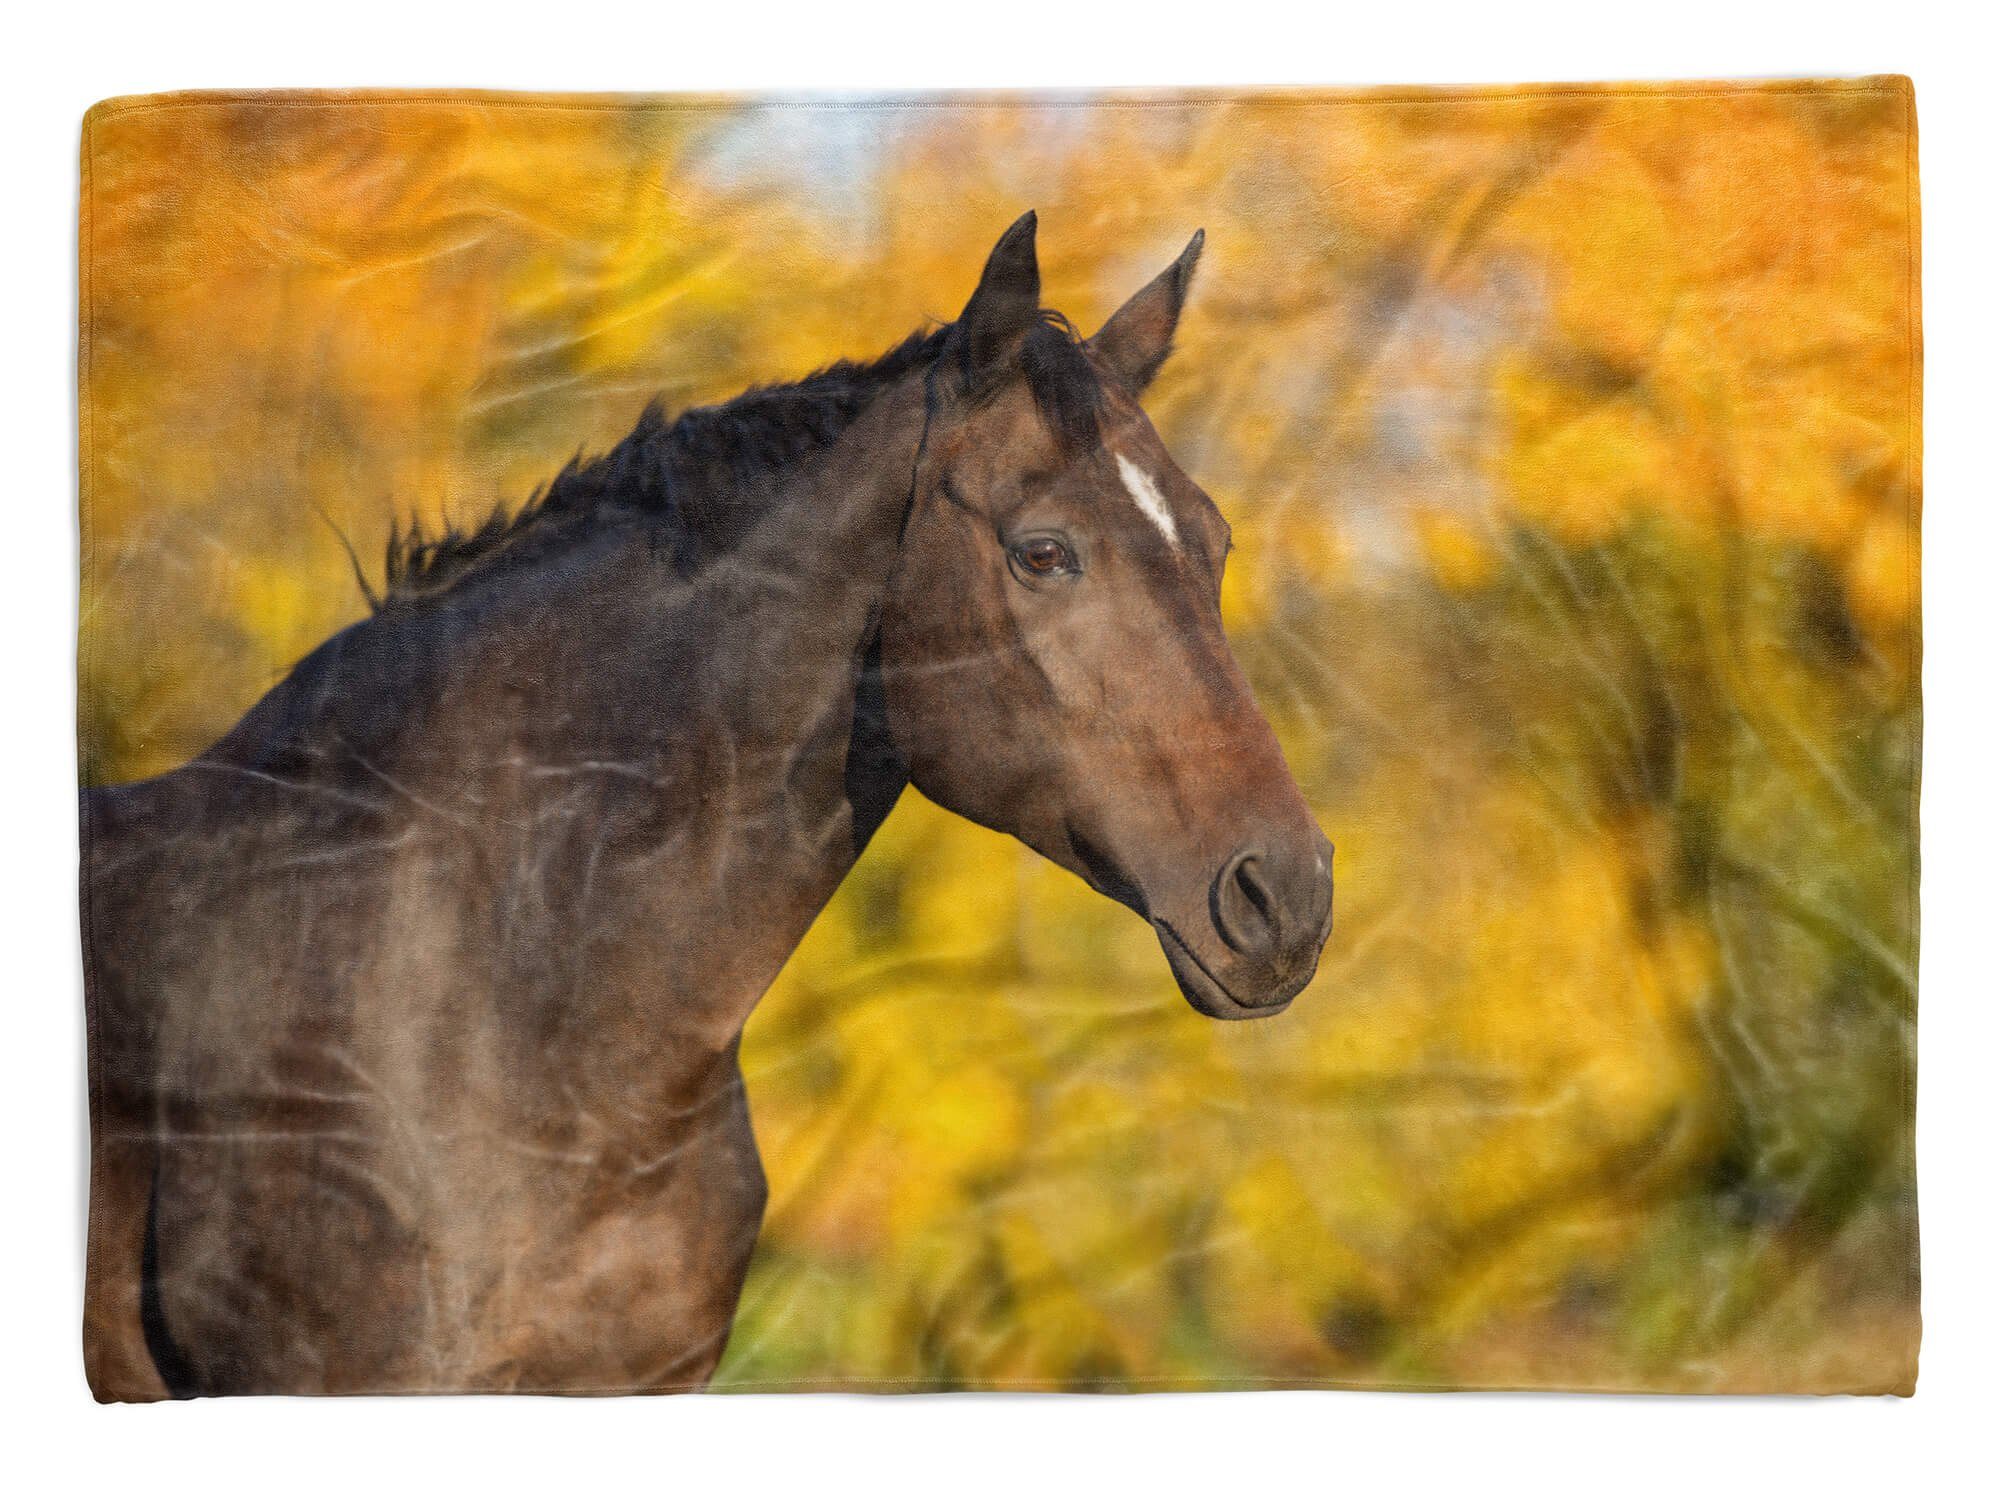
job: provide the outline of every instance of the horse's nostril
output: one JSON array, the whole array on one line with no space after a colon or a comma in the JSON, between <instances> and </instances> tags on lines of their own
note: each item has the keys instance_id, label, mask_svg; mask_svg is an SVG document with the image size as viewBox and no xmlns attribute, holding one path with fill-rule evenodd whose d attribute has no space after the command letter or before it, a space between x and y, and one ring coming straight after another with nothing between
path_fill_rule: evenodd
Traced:
<instances>
[{"instance_id":1,"label":"horse's nostril","mask_svg":"<svg viewBox=\"0 0 2000 1489\"><path fill-rule=\"evenodd\" d=\"M1276 900L1265 880L1260 859L1254 855L1243 859L1236 871L1237 883L1253 908L1266 922L1275 922L1278 917L1278 908Z\"/></svg>"},{"instance_id":2,"label":"horse's nostril","mask_svg":"<svg viewBox=\"0 0 2000 1489\"><path fill-rule=\"evenodd\" d=\"M1262 851L1253 848L1241 851L1230 860L1216 879L1212 894L1214 919L1224 940L1237 953L1246 955L1270 953L1278 945L1281 933L1281 906L1266 873Z\"/></svg>"}]
</instances>

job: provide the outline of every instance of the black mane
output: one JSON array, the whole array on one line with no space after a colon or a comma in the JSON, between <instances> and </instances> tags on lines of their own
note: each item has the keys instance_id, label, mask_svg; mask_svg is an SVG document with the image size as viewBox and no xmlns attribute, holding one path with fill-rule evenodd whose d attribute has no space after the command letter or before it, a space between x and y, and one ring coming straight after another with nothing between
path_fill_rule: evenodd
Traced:
<instances>
[{"instance_id":1,"label":"black mane","mask_svg":"<svg viewBox=\"0 0 2000 1489\"><path fill-rule=\"evenodd\" d=\"M478 527L429 534L420 523L392 526L386 549L384 591L368 598L375 609L440 593L495 561L542 551L547 540L605 513L644 513L658 522L658 539L684 573L737 545L770 506L779 472L834 443L884 390L912 371L935 366L957 341L952 325L916 332L873 362L838 361L795 383L755 387L724 403L690 409L669 420L658 399L647 405L632 432L605 454L585 462L580 455L516 512L498 505ZM1097 442L1102 388L1072 326L1057 312L1044 311L1022 344L1020 365L1048 428L1067 449L1088 448Z\"/></svg>"}]
</instances>

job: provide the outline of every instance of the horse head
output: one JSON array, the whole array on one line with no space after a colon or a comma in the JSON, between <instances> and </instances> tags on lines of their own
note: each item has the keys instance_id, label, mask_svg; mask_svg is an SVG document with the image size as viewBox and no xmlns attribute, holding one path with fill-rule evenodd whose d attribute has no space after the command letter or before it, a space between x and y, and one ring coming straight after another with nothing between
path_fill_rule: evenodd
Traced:
<instances>
[{"instance_id":1,"label":"horse head","mask_svg":"<svg viewBox=\"0 0 2000 1489\"><path fill-rule=\"evenodd\" d=\"M1281 1011L1310 981L1331 925L1333 848L1318 827L1227 644L1218 604L1231 531L1213 502L1175 462L1138 401L1167 356L1202 245L1202 235L1087 340L1041 303L1032 212L1002 236L929 376L926 429L916 462L901 561L888 587L880 629L881 676L888 724L918 789L945 808L1017 838L1148 920L1190 1005L1217 1019L1257 1018Z\"/></svg>"}]
</instances>

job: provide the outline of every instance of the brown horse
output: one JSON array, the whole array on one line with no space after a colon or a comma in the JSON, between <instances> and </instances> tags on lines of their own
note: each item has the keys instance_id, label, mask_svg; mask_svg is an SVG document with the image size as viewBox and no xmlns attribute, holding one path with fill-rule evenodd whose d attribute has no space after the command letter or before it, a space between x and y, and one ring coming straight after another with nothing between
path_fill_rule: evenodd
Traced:
<instances>
[{"instance_id":1,"label":"brown horse","mask_svg":"<svg viewBox=\"0 0 2000 1489\"><path fill-rule=\"evenodd\" d=\"M391 539L388 588L371 617L317 648L204 756L158 779L83 795L85 930L94 1131L85 1355L101 1399L248 1392L661 1391L700 1387L722 1354L766 1198L736 1053L744 1020L906 785L1045 854L1148 919L1190 1004L1218 1019L1277 1013L1311 978L1331 918L1331 853L1226 647L1217 601L1229 530L1207 496L1174 465L1136 400L1167 355L1202 239L1086 342L1041 306L1032 213L1002 236L961 319L884 355L666 421L654 409L603 459L567 470L524 512L469 534Z\"/></svg>"}]
</instances>

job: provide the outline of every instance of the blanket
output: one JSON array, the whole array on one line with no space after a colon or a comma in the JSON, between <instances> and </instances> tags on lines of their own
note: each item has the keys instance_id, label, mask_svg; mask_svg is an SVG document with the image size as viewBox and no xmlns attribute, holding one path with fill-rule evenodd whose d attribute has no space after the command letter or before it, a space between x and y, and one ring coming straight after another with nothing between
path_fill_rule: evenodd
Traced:
<instances>
[{"instance_id":1,"label":"blanket","mask_svg":"<svg viewBox=\"0 0 2000 1489\"><path fill-rule=\"evenodd\" d=\"M99 1399L349 1393L1503 1388L1667 1392L1908 1393L1920 1331L1912 1125L1917 947L1919 326L1915 106L1904 78L1734 84L788 98L403 92L182 94L108 100L83 122L80 242L80 801L91 1130L85 1365Z\"/></svg>"}]
</instances>

